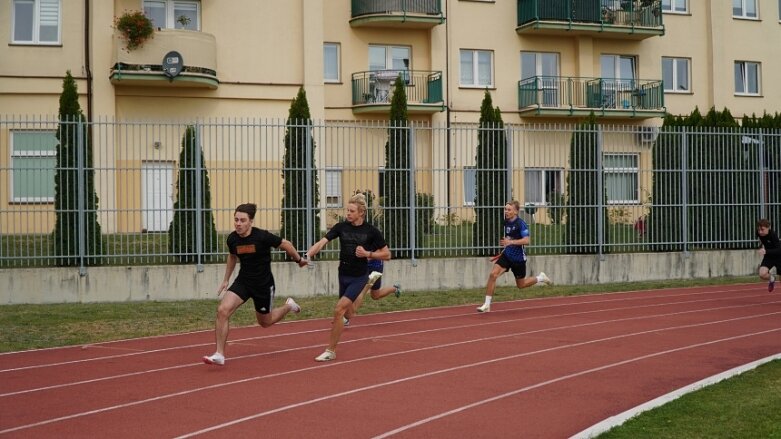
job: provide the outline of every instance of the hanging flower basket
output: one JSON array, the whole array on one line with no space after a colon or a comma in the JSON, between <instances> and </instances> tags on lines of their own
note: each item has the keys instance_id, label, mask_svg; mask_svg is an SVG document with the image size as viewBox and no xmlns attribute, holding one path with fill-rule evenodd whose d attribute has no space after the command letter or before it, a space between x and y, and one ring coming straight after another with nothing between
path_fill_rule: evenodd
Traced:
<instances>
[{"instance_id":1,"label":"hanging flower basket","mask_svg":"<svg viewBox=\"0 0 781 439\"><path fill-rule=\"evenodd\" d=\"M154 28L150 19L144 15L142 11L127 11L119 17L115 17L114 26L122 35L126 42L127 51L131 51L140 47L149 39L153 37L154 33Z\"/></svg>"}]
</instances>

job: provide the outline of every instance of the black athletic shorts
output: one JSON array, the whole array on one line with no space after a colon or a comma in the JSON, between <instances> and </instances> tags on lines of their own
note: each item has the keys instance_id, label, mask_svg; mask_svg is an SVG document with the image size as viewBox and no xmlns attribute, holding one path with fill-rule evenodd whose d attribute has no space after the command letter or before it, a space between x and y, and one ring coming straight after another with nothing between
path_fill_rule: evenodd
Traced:
<instances>
[{"instance_id":1,"label":"black athletic shorts","mask_svg":"<svg viewBox=\"0 0 781 439\"><path fill-rule=\"evenodd\" d=\"M516 279L521 279L526 277L526 262L511 262L503 252L495 263L505 269L505 272L512 270L513 274Z\"/></svg>"},{"instance_id":2,"label":"black athletic shorts","mask_svg":"<svg viewBox=\"0 0 781 439\"><path fill-rule=\"evenodd\" d=\"M777 257L773 257L766 255L765 254L760 265L762 267L766 267L770 269L774 267L781 268L781 258Z\"/></svg>"},{"instance_id":3,"label":"black athletic shorts","mask_svg":"<svg viewBox=\"0 0 781 439\"><path fill-rule=\"evenodd\" d=\"M245 302L251 298L253 299L255 310L261 314L268 314L272 310L275 291L275 287L273 283L259 287L249 286L246 284L237 280L227 289L236 294Z\"/></svg>"}]
</instances>

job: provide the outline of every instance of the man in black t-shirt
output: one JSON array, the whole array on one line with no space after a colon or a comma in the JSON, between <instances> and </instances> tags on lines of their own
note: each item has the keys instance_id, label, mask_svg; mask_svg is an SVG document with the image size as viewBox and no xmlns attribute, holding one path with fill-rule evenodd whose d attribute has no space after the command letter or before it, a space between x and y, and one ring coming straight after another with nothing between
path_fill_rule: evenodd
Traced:
<instances>
[{"instance_id":1,"label":"man in black t-shirt","mask_svg":"<svg viewBox=\"0 0 781 439\"><path fill-rule=\"evenodd\" d=\"M307 262L300 257L290 242L267 231L252 226L257 207L253 204L242 204L237 207L234 213L234 231L226 239L229 252L224 278L217 292L218 296L227 290L218 307L215 327L216 351L213 355L202 357L205 364L224 365L225 359L225 349L229 328L229 318L243 303L252 298L255 306L257 320L260 326L269 327L283 318L289 312L300 313L300 307L292 298L288 298L284 306L274 309L273 302L275 292L273 275L271 271L271 247L278 248L285 251L291 259L301 267L306 266ZM228 283L238 261L240 264L239 274L228 289Z\"/></svg>"},{"instance_id":2,"label":"man in black t-shirt","mask_svg":"<svg viewBox=\"0 0 781 439\"><path fill-rule=\"evenodd\" d=\"M759 254L763 257L759 269L759 275L762 280L768 281L768 292L774 291L775 275L771 270L778 267L781 262L781 242L775 231L771 229L771 225L768 219L760 219L757 223L757 236L760 242Z\"/></svg>"},{"instance_id":3,"label":"man in black t-shirt","mask_svg":"<svg viewBox=\"0 0 781 439\"><path fill-rule=\"evenodd\" d=\"M383 274L376 272L368 272L368 259L391 260L391 254L387 244L381 232L373 226L365 222L366 209L365 196L360 193L352 197L346 208L346 221L336 224L325 236L308 250L307 255L311 259L329 242L335 239L340 239L339 292L339 299L334 311L334 318L328 347L322 354L315 358L316 361L330 361L336 358L335 350L344 327L344 316L353 310L353 303L365 287L373 285ZM373 252L366 249L378 249Z\"/></svg>"}]
</instances>

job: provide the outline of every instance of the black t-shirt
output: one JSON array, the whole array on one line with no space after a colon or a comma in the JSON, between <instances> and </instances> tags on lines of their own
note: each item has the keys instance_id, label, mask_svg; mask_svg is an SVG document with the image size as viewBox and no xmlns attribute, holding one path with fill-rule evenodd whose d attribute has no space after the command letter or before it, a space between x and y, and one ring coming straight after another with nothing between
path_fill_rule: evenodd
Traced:
<instances>
[{"instance_id":1,"label":"black t-shirt","mask_svg":"<svg viewBox=\"0 0 781 439\"><path fill-rule=\"evenodd\" d=\"M766 255L769 256L776 257L781 256L781 241L779 241L779 238L775 231L771 229L766 236L761 236L757 233L757 237L766 251Z\"/></svg>"},{"instance_id":2,"label":"black t-shirt","mask_svg":"<svg viewBox=\"0 0 781 439\"><path fill-rule=\"evenodd\" d=\"M348 276L361 276L365 274L367 270L367 259L355 257L356 246L363 246L368 252L372 249L381 249L387 246L384 238L379 230L370 224L364 223L356 227L349 222L345 221L336 224L329 230L325 236L329 241L338 238L340 239L340 258L339 273Z\"/></svg>"},{"instance_id":3,"label":"black t-shirt","mask_svg":"<svg viewBox=\"0 0 781 439\"><path fill-rule=\"evenodd\" d=\"M227 237L226 242L230 253L237 256L240 262L240 269L236 280L253 285L267 285L273 283L273 277L270 264L271 260L271 247L277 248L282 242L282 238L271 233L265 230L253 227L250 233L247 237L241 237L234 231Z\"/></svg>"}]
</instances>

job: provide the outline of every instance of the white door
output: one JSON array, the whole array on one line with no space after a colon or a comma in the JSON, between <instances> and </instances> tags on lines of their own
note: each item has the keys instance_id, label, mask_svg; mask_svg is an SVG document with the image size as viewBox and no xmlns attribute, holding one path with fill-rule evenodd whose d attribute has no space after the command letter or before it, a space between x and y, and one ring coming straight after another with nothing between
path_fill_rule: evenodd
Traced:
<instances>
[{"instance_id":1,"label":"white door","mask_svg":"<svg viewBox=\"0 0 781 439\"><path fill-rule=\"evenodd\" d=\"M151 232L167 231L173 216L173 196L174 164L167 162L143 162L142 167L142 231Z\"/></svg>"}]
</instances>

